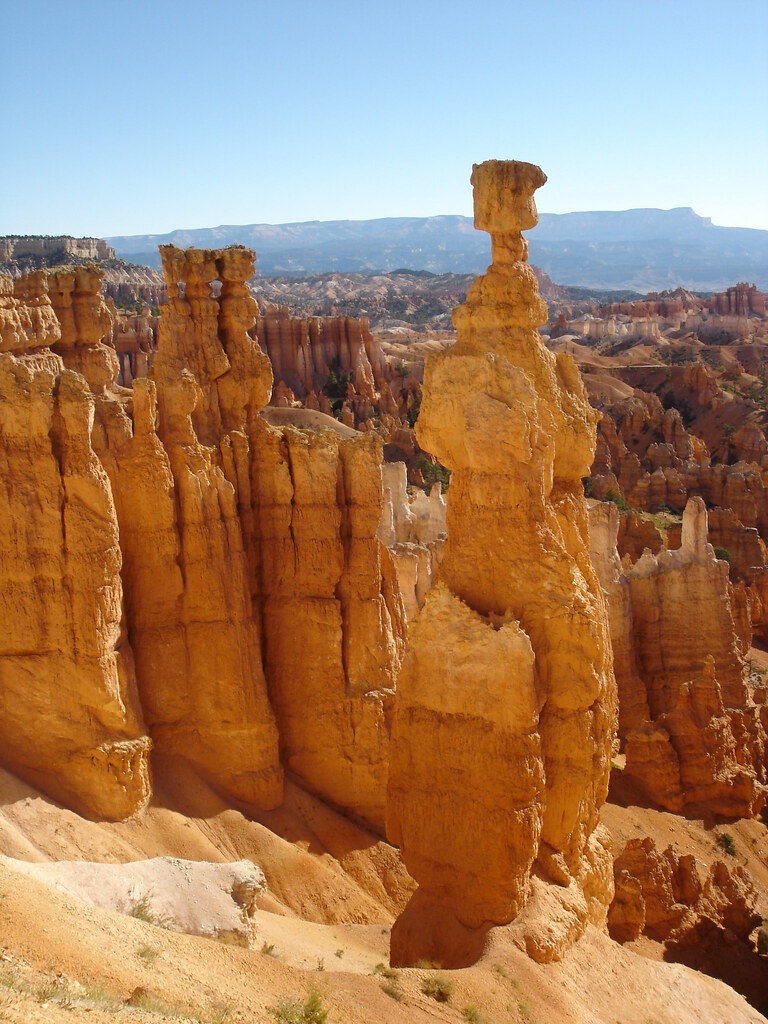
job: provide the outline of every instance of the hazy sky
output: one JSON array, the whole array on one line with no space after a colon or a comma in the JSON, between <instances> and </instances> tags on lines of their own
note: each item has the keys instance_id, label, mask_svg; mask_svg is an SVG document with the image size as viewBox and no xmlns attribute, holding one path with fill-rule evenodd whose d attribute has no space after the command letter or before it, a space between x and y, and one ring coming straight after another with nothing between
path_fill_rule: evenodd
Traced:
<instances>
[{"instance_id":1,"label":"hazy sky","mask_svg":"<svg viewBox=\"0 0 768 1024\"><path fill-rule=\"evenodd\" d=\"M542 165L550 180L536 198L546 212L687 206L718 224L768 228L768 0L462 0L356 0L149 0L0 0L0 233L131 234L224 224L471 213L470 165L491 157L524 159Z\"/></svg>"}]
</instances>

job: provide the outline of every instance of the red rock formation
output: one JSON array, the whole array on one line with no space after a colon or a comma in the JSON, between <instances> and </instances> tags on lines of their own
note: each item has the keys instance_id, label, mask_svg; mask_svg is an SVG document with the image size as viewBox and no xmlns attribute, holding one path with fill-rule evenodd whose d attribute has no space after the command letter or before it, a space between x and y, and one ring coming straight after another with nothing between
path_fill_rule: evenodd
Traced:
<instances>
[{"instance_id":1,"label":"red rock formation","mask_svg":"<svg viewBox=\"0 0 768 1024\"><path fill-rule=\"evenodd\" d=\"M615 675L618 694L618 727L620 736L625 736L632 730L641 727L651 718L645 688L639 674L635 654L632 598L629 583L622 569L616 546L616 537L619 524L625 517L620 517L616 506L609 502L589 502L589 517L590 557L606 595Z\"/></svg>"},{"instance_id":2,"label":"red rock formation","mask_svg":"<svg viewBox=\"0 0 768 1024\"><path fill-rule=\"evenodd\" d=\"M471 288L465 305L454 312L459 342L426 364L422 410L416 428L420 443L453 471L447 510L448 537L439 581L410 629L408 651L397 685L386 828L420 887L392 931L391 962L412 963L421 956L448 964L467 963L488 925L508 922L523 910L531 892L531 865L555 885L534 884L538 901L555 901L559 924L545 936L521 922L522 941L537 960L559 957L590 921L602 922L610 892L604 836L597 826L598 808L605 799L615 699L603 595L588 560L586 510L580 481L593 454L595 420L571 357L550 355L535 329L547 319L521 233L538 221L532 192L546 180L538 166L490 161L473 169L476 226L492 233L494 264Z\"/></svg>"},{"instance_id":3,"label":"red rock formation","mask_svg":"<svg viewBox=\"0 0 768 1024\"><path fill-rule=\"evenodd\" d=\"M382 442L376 433L358 434L320 416L304 429L270 426L258 415L268 400L273 379L269 360L250 336L258 310L246 283L253 273L253 253L242 248L182 251L166 246L162 252L170 298L162 310L152 380L135 380L131 393L112 386L119 370L115 351L102 342L112 340L113 318L99 296L101 273L90 266L32 275L0 290L1 348L24 353L20 364L9 355L8 399L0 410L0 438L9 450L5 464L25 495L39 476L47 501L31 516L24 544L13 530L6 539L16 559L0 558L0 591L13 607L21 577L40 607L37 619L24 607L25 626L0 654L0 686L18 706L5 722L15 732L1 753L6 763L76 807L111 817L128 814L148 798L147 739L141 732L137 691L157 749L185 757L226 796L269 809L282 801L281 749L290 770L324 798L383 830L389 736L387 711L400 663L406 624L393 561L377 537L383 507ZM37 646L45 674L32 711L18 694ZM31 736L52 722L51 737L39 743L57 775L36 772ZM65 725L49 692L56 674L66 681ZM19 518L10 484L6 485L9 523ZM46 552L45 573L36 572L40 549ZM127 614L122 615L121 556ZM348 344L355 324L344 322ZM85 376L63 370L62 360Z\"/></svg>"},{"instance_id":4,"label":"red rock formation","mask_svg":"<svg viewBox=\"0 0 768 1024\"><path fill-rule=\"evenodd\" d=\"M762 783L766 782L765 735L761 708L754 703L744 660L745 625L739 606L734 607L726 563L717 560L707 540L707 514L701 498L689 501L684 516L680 550L663 550L656 557L648 550L627 573L632 618L627 614L624 581L613 546L618 519L611 506L593 508L593 560L610 600L610 609L620 608L620 626L612 625L614 635L630 634L634 658L623 655L615 662L620 703L619 732L626 754L626 766L621 775L621 788L652 805L677 812L714 813L729 817L753 816L765 800ZM650 716L642 722L646 702Z\"/></svg>"},{"instance_id":5,"label":"red rock formation","mask_svg":"<svg viewBox=\"0 0 768 1024\"><path fill-rule=\"evenodd\" d=\"M758 909L758 894L750 878L739 864L717 859L708 868L691 855L680 855L670 846L660 854L650 838L629 840L614 865L616 895L609 911L608 926L611 937L620 942L632 941L642 934L664 944L664 959L681 962L725 981L741 992L756 1006L765 998L766 967L756 955L751 933L763 921Z\"/></svg>"},{"instance_id":6,"label":"red rock formation","mask_svg":"<svg viewBox=\"0 0 768 1024\"><path fill-rule=\"evenodd\" d=\"M251 608L246 559L233 488L213 461L211 451L199 444L190 420L200 389L190 374L184 372L178 381L162 386L161 433L158 437L154 382L135 381L133 396L133 429L116 410L107 428L108 443L102 457L112 478L120 526L130 639L135 653L138 685L148 727L158 749L184 756L206 775L220 791L233 798L270 809L282 801L282 773L278 758L278 738L262 672L258 625Z\"/></svg>"},{"instance_id":7,"label":"red rock formation","mask_svg":"<svg viewBox=\"0 0 768 1024\"><path fill-rule=\"evenodd\" d=\"M623 852L613 864L618 889L623 895L611 905L608 922L610 935L619 942L630 941L642 933L657 941L682 940L684 933L692 931L701 919L705 918L728 930L741 940L746 940L762 919L756 911L757 894L752 883L740 865L729 866L722 860L716 859L708 870L691 855L678 855L671 846L659 854L651 838L628 840Z\"/></svg>"},{"instance_id":8,"label":"red rock formation","mask_svg":"<svg viewBox=\"0 0 768 1024\"><path fill-rule=\"evenodd\" d=\"M261 611L266 675L279 726L284 764L315 792L381 829L383 825L389 740L385 710L400 664L405 624L392 562L376 536L383 498L381 484L381 442L374 434L341 439L334 431L306 432L289 427L279 431L264 424L254 429L249 439L253 447L251 494L254 519L251 543L256 565L254 598Z\"/></svg>"},{"instance_id":9,"label":"red rock formation","mask_svg":"<svg viewBox=\"0 0 768 1024\"><path fill-rule=\"evenodd\" d=\"M108 306L112 314L114 327L112 343L118 355L119 369L117 383L129 388L133 380L146 378L153 363L157 349L157 328L159 318L151 315L148 309L141 313L132 315L126 315L116 309L112 301L108 299Z\"/></svg>"},{"instance_id":10,"label":"red rock formation","mask_svg":"<svg viewBox=\"0 0 768 1024\"><path fill-rule=\"evenodd\" d=\"M111 316L101 297L103 271L92 265L48 272L47 277L49 295L61 327L61 339L54 344L54 351L61 355L65 366L82 373L93 393L103 393L106 387L111 386L117 376L118 366L115 353L103 343L112 339L113 324Z\"/></svg>"},{"instance_id":11,"label":"red rock formation","mask_svg":"<svg viewBox=\"0 0 768 1024\"><path fill-rule=\"evenodd\" d=\"M723 315L732 314L740 316L747 316L751 313L760 316L766 316L766 297L753 285L744 282L728 288L725 292L713 294L709 301L709 309L713 312Z\"/></svg>"},{"instance_id":12,"label":"red rock formation","mask_svg":"<svg viewBox=\"0 0 768 1024\"><path fill-rule=\"evenodd\" d=\"M382 829L388 757L388 731L381 692L392 689L399 665L405 625L393 567L376 534L382 508L381 441L375 435L341 438L335 429L270 428L257 414L269 398L270 362L250 336L257 309L245 283L253 272L253 252L240 248L204 251L161 249L171 300L162 310L153 376L157 378L162 439L165 443L164 392L187 366L199 391L197 408L190 407L195 433L213 447L235 496L254 618L261 628L265 674L280 733L282 755L287 766L318 794ZM221 297L213 297L212 281L222 280Z\"/></svg>"},{"instance_id":13,"label":"red rock formation","mask_svg":"<svg viewBox=\"0 0 768 1024\"><path fill-rule=\"evenodd\" d=\"M627 512L619 517L617 543L619 557L623 559L627 554L632 562L637 561L647 547L654 554L658 554L665 546L664 538L651 519L641 516L634 512Z\"/></svg>"},{"instance_id":14,"label":"red rock formation","mask_svg":"<svg viewBox=\"0 0 768 1024\"><path fill-rule=\"evenodd\" d=\"M446 504L440 483L434 483L429 496L419 488L409 497L407 493L407 475L405 462L382 464L382 473L384 492L384 508L377 535L387 547L394 561L406 615L411 620L423 605L427 594L436 579L437 571L442 558L446 534Z\"/></svg>"},{"instance_id":15,"label":"red rock formation","mask_svg":"<svg viewBox=\"0 0 768 1024\"><path fill-rule=\"evenodd\" d=\"M396 368L382 352L377 339L370 334L367 320L348 317L291 317L285 309L279 308L268 312L256 321L255 334L263 351L267 353L273 366L276 388L273 404L284 401L287 391L305 407L331 413L331 404L326 392L330 382L349 381L345 394L339 396L351 426L370 426L374 414L387 421L390 429L396 427L405 415L410 391L418 388L418 383L397 374Z\"/></svg>"},{"instance_id":16,"label":"red rock formation","mask_svg":"<svg viewBox=\"0 0 768 1024\"><path fill-rule=\"evenodd\" d=\"M620 315L628 316L632 318L650 317L679 318L688 310L701 308L701 300L690 294L682 291L670 294L649 293L644 300L611 303L599 308L598 315L602 317Z\"/></svg>"}]
</instances>

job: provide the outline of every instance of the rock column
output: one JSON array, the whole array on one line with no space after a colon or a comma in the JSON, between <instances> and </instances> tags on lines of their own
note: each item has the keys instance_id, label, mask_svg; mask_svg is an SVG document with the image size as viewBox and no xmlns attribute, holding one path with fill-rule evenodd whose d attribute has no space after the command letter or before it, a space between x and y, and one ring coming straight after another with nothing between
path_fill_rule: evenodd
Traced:
<instances>
[{"instance_id":1,"label":"rock column","mask_svg":"<svg viewBox=\"0 0 768 1024\"><path fill-rule=\"evenodd\" d=\"M534 861L538 888L556 883L568 922L559 937L543 942L526 935L528 951L541 960L558 956L591 920L602 923L612 894L610 859L598 823L598 808L605 799L617 702L604 597L589 560L587 511L581 483L595 454L595 416L572 358L547 352L536 329L548 319L521 233L538 222L533 192L547 180L541 169L528 163L489 161L473 168L475 227L491 231L494 263L471 287L465 304L453 312L459 340L452 348L427 360L421 413L416 428L419 443L452 470L447 512L448 537L440 579L409 632L409 647L399 681L393 726L387 828L420 888L392 930L392 963L403 964L426 958L454 966L472 961L486 928L511 921L530 899Z\"/></svg>"}]
</instances>

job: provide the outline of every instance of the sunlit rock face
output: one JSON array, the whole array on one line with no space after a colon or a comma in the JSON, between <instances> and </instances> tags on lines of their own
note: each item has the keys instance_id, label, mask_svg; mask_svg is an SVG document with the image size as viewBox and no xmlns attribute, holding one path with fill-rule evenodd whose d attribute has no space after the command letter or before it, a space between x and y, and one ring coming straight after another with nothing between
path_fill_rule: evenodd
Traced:
<instances>
[{"instance_id":1,"label":"sunlit rock face","mask_svg":"<svg viewBox=\"0 0 768 1024\"><path fill-rule=\"evenodd\" d=\"M63 332L50 301L45 274L38 272L18 280L14 289L0 280L0 560L0 758L2 764L63 803L92 818L124 818L145 805L150 796L149 749L137 696L132 653L126 638L118 525L110 482L93 448L94 397L82 376L69 370L49 346L59 344Z\"/></svg>"},{"instance_id":2,"label":"sunlit rock face","mask_svg":"<svg viewBox=\"0 0 768 1024\"><path fill-rule=\"evenodd\" d=\"M755 704L753 684L748 677L745 654L749 644L749 623L742 624L743 590L729 585L727 562L718 560L708 539L707 511L701 497L688 500L683 516L679 548L645 552L625 573L617 554L618 512L612 503L592 502L590 535L593 561L607 594L619 697L619 735L627 763L615 783L627 798L677 813L716 814L731 818L755 816L763 805L766 774L765 704Z\"/></svg>"},{"instance_id":3,"label":"sunlit rock face","mask_svg":"<svg viewBox=\"0 0 768 1024\"><path fill-rule=\"evenodd\" d=\"M606 796L616 699L605 599L589 559L587 512L581 481L594 457L596 420L572 358L547 352L536 329L547 317L521 232L538 223L533 194L547 179L539 168L527 163L490 161L473 168L475 225L492 233L493 265L471 286L466 303L453 312L459 340L452 348L427 360L418 441L453 472L447 498L447 539L439 579L410 630L408 648L398 684L392 739L387 828L420 888L392 931L392 962L403 964L426 958L448 964L468 961L483 928L512 921L527 906L556 893L562 926L545 943L523 934L529 952L543 960L559 956L591 920L602 923L612 894L611 865L597 813Z\"/></svg>"}]
</instances>

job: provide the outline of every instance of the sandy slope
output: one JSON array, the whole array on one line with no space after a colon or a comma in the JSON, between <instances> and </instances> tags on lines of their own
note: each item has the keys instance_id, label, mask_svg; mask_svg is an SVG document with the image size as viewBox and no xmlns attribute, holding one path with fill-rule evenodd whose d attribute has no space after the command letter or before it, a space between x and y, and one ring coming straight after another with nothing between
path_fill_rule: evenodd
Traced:
<instances>
[{"instance_id":1,"label":"sandy slope","mask_svg":"<svg viewBox=\"0 0 768 1024\"><path fill-rule=\"evenodd\" d=\"M563 962L541 967L515 947L506 929L496 929L484 959L470 969L450 973L454 988L449 1004L439 1004L421 992L422 981L433 972L412 969L380 974L387 961L390 922L410 893L411 883L394 850L290 785L285 807L256 821L224 804L183 765L160 760L156 772L157 798L147 812L119 825L87 822L51 803L8 775L0 775L0 852L29 861L55 858L124 861L165 854L220 862L248 856L263 868L271 890L256 913L253 946L245 949L168 931L132 917L94 907L0 864L0 1020L69 1022L197 1020L228 1024L275 1020L268 1010L286 996L304 997L313 986L329 1010L328 1023L462 1021L465 1006L474 1005L488 1024L498 1021L628 1024L738 1024L765 1020L726 986L678 965L653 962L591 930ZM633 829L632 810L617 809L615 828Z\"/></svg>"}]
</instances>

